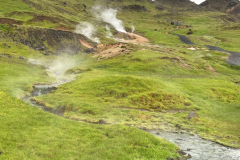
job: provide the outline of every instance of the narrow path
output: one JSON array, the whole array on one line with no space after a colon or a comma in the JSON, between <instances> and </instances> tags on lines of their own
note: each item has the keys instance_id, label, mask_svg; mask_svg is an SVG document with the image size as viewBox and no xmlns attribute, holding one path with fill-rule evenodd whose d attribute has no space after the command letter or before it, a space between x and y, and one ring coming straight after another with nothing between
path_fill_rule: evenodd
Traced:
<instances>
[{"instance_id":1,"label":"narrow path","mask_svg":"<svg viewBox=\"0 0 240 160\"><path fill-rule=\"evenodd\" d=\"M228 51L218 47L209 45L204 45L210 50L218 51L223 52L225 52L230 54L229 59L225 62L231 65L240 65L240 53L238 52L236 52ZM182 42L189 45L198 45L194 43L189 40L188 37L187 37L183 35L175 34L173 35L177 35Z\"/></svg>"}]
</instances>

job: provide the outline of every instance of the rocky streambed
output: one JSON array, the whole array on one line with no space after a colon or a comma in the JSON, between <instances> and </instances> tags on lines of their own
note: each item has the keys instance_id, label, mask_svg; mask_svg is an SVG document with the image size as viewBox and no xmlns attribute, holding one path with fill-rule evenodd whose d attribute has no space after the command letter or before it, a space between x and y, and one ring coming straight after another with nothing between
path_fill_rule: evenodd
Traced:
<instances>
[{"instance_id":1,"label":"rocky streambed","mask_svg":"<svg viewBox=\"0 0 240 160\"><path fill-rule=\"evenodd\" d=\"M191 135L186 133L182 134L183 133L176 133L166 132L155 130L151 130L153 131L149 131L149 133L155 135L155 136L163 138L175 144L180 147L181 150L186 153L186 157L188 154L189 159L192 160L240 160L240 150L235 149L223 146L217 143L207 140L203 139L196 135Z\"/></svg>"}]
</instances>

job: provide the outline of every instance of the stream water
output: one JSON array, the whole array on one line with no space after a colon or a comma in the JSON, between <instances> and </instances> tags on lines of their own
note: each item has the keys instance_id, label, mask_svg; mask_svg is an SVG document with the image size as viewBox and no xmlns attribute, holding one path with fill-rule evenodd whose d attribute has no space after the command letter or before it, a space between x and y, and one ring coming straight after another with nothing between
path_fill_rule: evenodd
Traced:
<instances>
[{"instance_id":1,"label":"stream water","mask_svg":"<svg viewBox=\"0 0 240 160\"><path fill-rule=\"evenodd\" d=\"M205 140L196 135L185 134L177 133L165 132L154 130L148 132L158 137L164 138L165 139L175 144L181 148L181 150L188 154L192 155L191 156L190 160L240 160L240 150L238 150L220 145L220 144L207 140Z\"/></svg>"}]
</instances>

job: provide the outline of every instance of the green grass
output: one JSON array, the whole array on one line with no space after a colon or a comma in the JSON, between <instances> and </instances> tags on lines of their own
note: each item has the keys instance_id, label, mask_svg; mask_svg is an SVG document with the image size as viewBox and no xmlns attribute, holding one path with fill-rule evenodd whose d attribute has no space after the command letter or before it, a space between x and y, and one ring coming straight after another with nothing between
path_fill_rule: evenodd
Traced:
<instances>
[{"instance_id":1,"label":"green grass","mask_svg":"<svg viewBox=\"0 0 240 160\"><path fill-rule=\"evenodd\" d=\"M19 55L40 60L47 64L56 58L55 56L45 57L25 46L13 43L7 38L1 39L1 43L7 42L11 48L1 46L0 51L15 58L11 59L0 55L0 119L3 130L0 134L4 139L0 140L0 151L4 151L0 156L4 159L23 159L27 157L31 159L80 159L118 159L166 159L171 157L176 158L176 146L134 128L162 129L166 130L177 129L184 132L198 133L201 137L232 147L240 148L240 123L239 112L240 98L239 94L240 90L239 85L233 82L240 82L239 67L226 64L224 57L229 57L225 53L214 51L206 51L202 49L194 51L188 50L189 46L182 43L177 36L165 32L176 33L186 35L188 29L176 29L165 30L164 28L172 27L169 20L185 21L185 25L192 25L193 35L187 36L199 47L206 45L214 45L220 40L219 47L231 51L239 51L239 23L224 22L219 16L228 16L224 13L214 12L180 12L176 14L170 13L166 10L158 11L152 3L146 2L124 1L120 3L112 2L105 5L113 7L135 4L144 5L150 12L119 11L117 17L123 21L124 26L128 29L135 25L136 32L148 38L153 46L128 45L127 49L131 50L130 54L126 54L99 61L89 55L80 54L70 57L78 63L67 69L66 76L73 74L78 78L72 82L62 85L53 93L38 97L33 99L49 108L65 108L64 118L55 116L32 107L13 97L20 97L29 93L32 89L32 85L36 83L46 83L56 81L51 77L49 77L44 67L30 64L26 61L18 59ZM63 6L63 1L31 0L29 6L21 1L11 1L5 2L1 1L0 16L24 21L24 30L31 26L38 26L48 28L55 28L63 25L70 29L74 30L76 23L86 21L93 23L96 27L98 36L103 44L113 44L118 42L106 38L105 24L96 20L91 12L91 6L97 5L94 1L72 0L67 1L67 5ZM33 17L31 13L60 18L63 22L53 23L48 21L36 23L27 22ZM97 123L100 119L104 119L109 125L94 125L77 121ZM198 116L189 120L187 115L194 110ZM10 31L5 25L1 25L0 30L6 32ZM65 60L69 57L63 53L59 58ZM83 3L87 6L85 13L83 10ZM9 14L15 11L21 12L21 14ZM216 71L214 72L208 69L209 65Z\"/></svg>"},{"instance_id":2,"label":"green grass","mask_svg":"<svg viewBox=\"0 0 240 160\"><path fill-rule=\"evenodd\" d=\"M18 56L23 55L29 58L34 58L45 59L39 53L23 47L8 43L11 47L10 49L4 47L0 48L0 52L4 52L9 56L14 56L13 60L3 56L0 57L0 119L1 123L0 142L1 159L76 159L113 159L143 159L161 159L174 158L178 157L177 147L165 140L157 138L143 131L122 125L96 125L69 120L45 112L22 101L13 97L19 96L23 93L29 93L32 89L32 84L37 83L46 83L55 80L48 76L44 67L30 64L25 60L18 59ZM32 52L31 55L25 51ZM15 51L19 49L19 52Z\"/></svg>"},{"instance_id":3,"label":"green grass","mask_svg":"<svg viewBox=\"0 0 240 160\"><path fill-rule=\"evenodd\" d=\"M100 118L106 119L109 123L116 124L127 124L137 127L158 128L162 129L168 127L163 125L158 125L159 121L165 121L171 123L170 128L176 125L180 125L184 129L190 130L202 135L202 137L214 140L220 143L234 147L239 147L240 143L238 139L240 128L237 127L240 120L237 116L239 112L237 107L240 99L238 95L239 91L239 86L233 83L234 79L239 81L238 68L234 69L223 63L221 58L224 54L220 52L210 52L206 53L205 50L191 51L184 49L173 48L171 52L162 48L157 51L145 50L132 51L132 53L96 62L93 61L91 67L92 71L81 73L81 76L74 81L61 86L51 94L35 98L39 102L47 107L56 108L65 108L65 112L64 117L89 122L95 122ZM198 117L189 121L186 118L191 111L197 111ZM218 72L213 73L205 68L210 65ZM188 64L187 68L179 64ZM225 140L224 136L231 137ZM149 111L141 112L141 109Z\"/></svg>"},{"instance_id":4,"label":"green grass","mask_svg":"<svg viewBox=\"0 0 240 160\"><path fill-rule=\"evenodd\" d=\"M24 25L35 26L44 27L45 28L49 28L56 29L59 25L60 24L56 24L46 20L42 21L44 22L30 22L24 23Z\"/></svg>"},{"instance_id":5,"label":"green grass","mask_svg":"<svg viewBox=\"0 0 240 160\"><path fill-rule=\"evenodd\" d=\"M96 125L83 123L69 120L47 113L29 105L3 92L0 92L0 110L1 129L0 136L2 137L0 141L1 159L49 159L100 159L124 159L157 159L176 158L177 156L177 147L165 140L157 138L143 131L121 125Z\"/></svg>"},{"instance_id":6,"label":"green grass","mask_svg":"<svg viewBox=\"0 0 240 160\"><path fill-rule=\"evenodd\" d=\"M33 11L28 5L22 2L14 0L10 0L6 1L4 0L0 0L0 7L1 5L0 12L0 16L3 16L4 14L16 11Z\"/></svg>"}]
</instances>

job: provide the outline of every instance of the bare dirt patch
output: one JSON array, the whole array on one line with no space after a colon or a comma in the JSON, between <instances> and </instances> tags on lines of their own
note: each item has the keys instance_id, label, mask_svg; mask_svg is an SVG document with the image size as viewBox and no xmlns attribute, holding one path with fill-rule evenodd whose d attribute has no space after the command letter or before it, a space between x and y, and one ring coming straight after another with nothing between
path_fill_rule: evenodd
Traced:
<instances>
[{"instance_id":1,"label":"bare dirt patch","mask_svg":"<svg viewBox=\"0 0 240 160\"><path fill-rule=\"evenodd\" d=\"M3 24L7 24L11 26L15 24L16 25L20 25L24 23L22 21L18 21L11 19L4 18L0 18L0 23Z\"/></svg>"},{"instance_id":2,"label":"bare dirt patch","mask_svg":"<svg viewBox=\"0 0 240 160\"><path fill-rule=\"evenodd\" d=\"M140 44L146 44L150 42L149 39L146 38L142 36L132 33L125 33L119 32L116 36L117 39L119 39L119 41L127 43Z\"/></svg>"},{"instance_id":3,"label":"bare dirt patch","mask_svg":"<svg viewBox=\"0 0 240 160\"><path fill-rule=\"evenodd\" d=\"M90 44L83 40L79 39L79 42L84 46L90 49L93 48Z\"/></svg>"},{"instance_id":4,"label":"bare dirt patch","mask_svg":"<svg viewBox=\"0 0 240 160\"><path fill-rule=\"evenodd\" d=\"M206 69L212 72L212 73L216 73L217 74L216 70L210 65L205 67L207 68Z\"/></svg>"},{"instance_id":5,"label":"bare dirt patch","mask_svg":"<svg viewBox=\"0 0 240 160\"><path fill-rule=\"evenodd\" d=\"M56 30L68 31L71 32L71 30L63 26L59 26L61 27L57 27Z\"/></svg>"},{"instance_id":6,"label":"bare dirt patch","mask_svg":"<svg viewBox=\"0 0 240 160\"><path fill-rule=\"evenodd\" d=\"M99 53L94 55L93 57L99 57L98 60L105 59L117 56L117 55L121 55L129 52L131 51L126 48L127 45L122 43L117 43L119 44L116 44L104 47L105 46L101 46L105 48L106 49L99 52Z\"/></svg>"}]
</instances>

